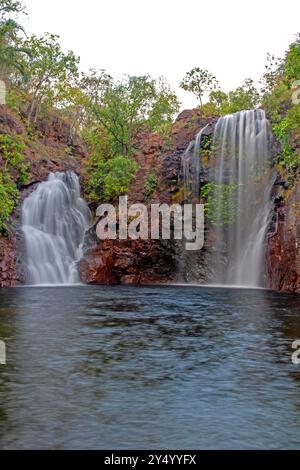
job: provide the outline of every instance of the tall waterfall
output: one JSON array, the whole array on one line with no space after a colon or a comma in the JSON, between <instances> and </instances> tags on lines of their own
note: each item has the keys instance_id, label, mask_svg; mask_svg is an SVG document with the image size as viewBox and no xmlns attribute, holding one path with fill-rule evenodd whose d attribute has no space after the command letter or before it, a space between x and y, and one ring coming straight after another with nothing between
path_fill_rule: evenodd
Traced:
<instances>
[{"instance_id":1,"label":"tall waterfall","mask_svg":"<svg viewBox=\"0 0 300 470\"><path fill-rule=\"evenodd\" d=\"M22 211L22 229L24 234L26 251L27 281L32 284L71 284L79 281L79 277L76 264L81 254L81 245L84 238L84 234L90 223L91 215L88 206L80 196L79 178L72 172L65 173L51 173L47 181L40 183L35 191L30 194L24 201Z\"/></svg>"},{"instance_id":2,"label":"tall waterfall","mask_svg":"<svg viewBox=\"0 0 300 470\"><path fill-rule=\"evenodd\" d=\"M206 182L207 212L206 216L210 225L212 234L210 262L213 274L213 282L218 284L259 286L263 286L265 243L266 235L271 209L271 190L274 182L271 164L271 147L272 135L264 110L243 111L220 118L216 124L212 140L208 182ZM193 163L193 167L198 174L201 157L201 143L197 143L202 136L201 131L197 137L193 152L197 154L197 163ZM200 193L199 176L186 185L191 184L195 193ZM188 160L186 156L182 160Z\"/></svg>"}]
</instances>

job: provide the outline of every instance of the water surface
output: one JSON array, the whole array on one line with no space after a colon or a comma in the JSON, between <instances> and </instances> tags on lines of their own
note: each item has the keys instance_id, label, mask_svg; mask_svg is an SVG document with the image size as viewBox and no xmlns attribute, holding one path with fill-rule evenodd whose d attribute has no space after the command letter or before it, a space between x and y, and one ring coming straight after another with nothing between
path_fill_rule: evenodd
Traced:
<instances>
[{"instance_id":1,"label":"water surface","mask_svg":"<svg viewBox=\"0 0 300 470\"><path fill-rule=\"evenodd\" d=\"M300 448L300 367L291 363L292 342L300 337L300 297L261 290L199 287L78 287L47 287L0 289L0 339L7 343L7 366L0 366L0 449L100 449L107 448L134 449L138 448L157 449L195 448L219 449Z\"/></svg>"}]
</instances>

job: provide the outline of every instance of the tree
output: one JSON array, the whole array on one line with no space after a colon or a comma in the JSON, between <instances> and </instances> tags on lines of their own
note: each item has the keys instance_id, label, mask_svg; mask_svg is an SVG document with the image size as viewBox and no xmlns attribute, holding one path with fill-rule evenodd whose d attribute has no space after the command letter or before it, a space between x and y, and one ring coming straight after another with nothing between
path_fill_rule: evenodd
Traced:
<instances>
[{"instance_id":1,"label":"tree","mask_svg":"<svg viewBox=\"0 0 300 470\"><path fill-rule=\"evenodd\" d=\"M219 89L217 90L213 90L210 94L209 99L210 97L210 102L214 105L217 111L220 112L220 111L224 105L228 104L228 94Z\"/></svg>"},{"instance_id":2,"label":"tree","mask_svg":"<svg viewBox=\"0 0 300 470\"><path fill-rule=\"evenodd\" d=\"M113 78L106 71L102 69L98 70L91 68L88 74L82 73L80 78L79 85L82 90L87 96L91 102L95 105L102 105L105 94L113 85Z\"/></svg>"},{"instance_id":3,"label":"tree","mask_svg":"<svg viewBox=\"0 0 300 470\"><path fill-rule=\"evenodd\" d=\"M228 105L223 106L223 114L233 113L242 110L252 109L257 107L260 100L260 96L258 91L254 84L254 81L248 77L241 86L232 91L229 92L228 97Z\"/></svg>"},{"instance_id":4,"label":"tree","mask_svg":"<svg viewBox=\"0 0 300 470\"><path fill-rule=\"evenodd\" d=\"M252 79L248 78L244 82L241 86L231 91L227 94L220 90L215 90L210 93L210 102L214 107L217 113L223 115L234 113L243 110L251 109L255 108L259 105L260 99L260 95Z\"/></svg>"},{"instance_id":5,"label":"tree","mask_svg":"<svg viewBox=\"0 0 300 470\"><path fill-rule=\"evenodd\" d=\"M167 135L173 122L174 114L179 111L179 103L178 99L176 95L165 82L161 77L157 82L156 89L156 99L154 100L152 108L150 112L147 120L147 124L151 130L155 131L164 136Z\"/></svg>"},{"instance_id":6,"label":"tree","mask_svg":"<svg viewBox=\"0 0 300 470\"><path fill-rule=\"evenodd\" d=\"M0 0L0 16L3 17L7 14L24 12L25 8L25 7L22 1L16 0Z\"/></svg>"},{"instance_id":7,"label":"tree","mask_svg":"<svg viewBox=\"0 0 300 470\"><path fill-rule=\"evenodd\" d=\"M31 104L28 113L28 122L36 122L37 117L42 105L47 107L58 105L64 101L69 90L69 85L77 75L79 58L78 59L71 50L64 54L58 41L58 36L47 33L42 37L38 37L34 35L24 42L24 46L31 51L30 57L28 57L26 66L29 77L27 92L31 94Z\"/></svg>"},{"instance_id":8,"label":"tree","mask_svg":"<svg viewBox=\"0 0 300 470\"><path fill-rule=\"evenodd\" d=\"M276 58L275 55L267 54L267 61L265 67L265 72L260 82L261 86L261 90L263 94L271 93L274 88L278 83L282 74L283 70L284 62L282 58Z\"/></svg>"},{"instance_id":9,"label":"tree","mask_svg":"<svg viewBox=\"0 0 300 470\"><path fill-rule=\"evenodd\" d=\"M90 140L90 131L93 127L98 130L99 126L96 121L93 111L93 105L101 106L103 102L103 97L109 86L111 86L113 79L102 69L98 71L91 68L88 74L83 73L73 76L71 81L63 83L63 88L60 94L60 108L62 113L70 124L70 140L72 141L73 137L83 131L86 135L88 134Z\"/></svg>"},{"instance_id":10,"label":"tree","mask_svg":"<svg viewBox=\"0 0 300 470\"><path fill-rule=\"evenodd\" d=\"M117 83L111 83L107 86L100 103L96 104L92 103L92 107L95 118L106 130L111 141L112 149L112 154L127 155L131 153L134 147L135 140L139 132L148 127L154 131L161 131L165 132L170 125L175 112L179 110L179 104L175 94L169 88L163 80L156 81L147 76L129 77Z\"/></svg>"},{"instance_id":11,"label":"tree","mask_svg":"<svg viewBox=\"0 0 300 470\"><path fill-rule=\"evenodd\" d=\"M217 88L218 83L216 77L208 71L201 69L197 67L187 72L180 84L180 87L186 91L190 91L190 92L194 93L199 100L200 104L200 108L202 109L203 101L203 96L205 92L209 92Z\"/></svg>"},{"instance_id":12,"label":"tree","mask_svg":"<svg viewBox=\"0 0 300 470\"><path fill-rule=\"evenodd\" d=\"M24 68L23 55L29 53L27 49L22 46L18 33L23 32L23 29L17 21L10 16L24 11L24 6L20 1L8 0L0 0L0 73L0 77L4 79L6 78L11 70L16 70L24 76Z\"/></svg>"},{"instance_id":13,"label":"tree","mask_svg":"<svg viewBox=\"0 0 300 470\"><path fill-rule=\"evenodd\" d=\"M89 180L90 196L96 200L100 198L104 200L110 200L127 193L130 184L134 177L134 176L138 169L138 165L130 158L126 156L118 155L106 161L94 161L93 171Z\"/></svg>"},{"instance_id":14,"label":"tree","mask_svg":"<svg viewBox=\"0 0 300 470\"><path fill-rule=\"evenodd\" d=\"M300 34L297 34L296 39L290 46L288 51L287 51L285 56L284 71L284 76L285 82L290 87L294 80L299 80L300 76Z\"/></svg>"}]
</instances>

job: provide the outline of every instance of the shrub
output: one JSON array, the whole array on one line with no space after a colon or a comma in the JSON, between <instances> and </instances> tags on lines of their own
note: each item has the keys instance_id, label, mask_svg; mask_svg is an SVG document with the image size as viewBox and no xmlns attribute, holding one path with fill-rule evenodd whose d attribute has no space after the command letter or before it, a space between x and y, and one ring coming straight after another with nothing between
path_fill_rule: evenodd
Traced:
<instances>
[{"instance_id":1,"label":"shrub","mask_svg":"<svg viewBox=\"0 0 300 470\"><path fill-rule=\"evenodd\" d=\"M157 186L158 181L157 176L153 174L149 174L147 180L145 184L145 199L146 201L150 200Z\"/></svg>"},{"instance_id":2,"label":"shrub","mask_svg":"<svg viewBox=\"0 0 300 470\"><path fill-rule=\"evenodd\" d=\"M20 136L13 136L6 134L0 134L0 155L3 161L2 164L3 171L8 173L14 176L16 181L17 185L24 183L28 180L28 166L24 160L24 154L25 146Z\"/></svg>"},{"instance_id":3,"label":"shrub","mask_svg":"<svg viewBox=\"0 0 300 470\"><path fill-rule=\"evenodd\" d=\"M94 162L93 170L89 169L89 178L87 191L92 199L97 200L111 200L128 192L129 186L138 168L138 166L131 158L123 156L117 156L106 161Z\"/></svg>"},{"instance_id":4,"label":"shrub","mask_svg":"<svg viewBox=\"0 0 300 470\"><path fill-rule=\"evenodd\" d=\"M6 229L6 223L8 218L12 212L16 205L19 199L19 192L16 187L15 183L12 180L9 175L0 172L0 232L3 233Z\"/></svg>"}]
</instances>

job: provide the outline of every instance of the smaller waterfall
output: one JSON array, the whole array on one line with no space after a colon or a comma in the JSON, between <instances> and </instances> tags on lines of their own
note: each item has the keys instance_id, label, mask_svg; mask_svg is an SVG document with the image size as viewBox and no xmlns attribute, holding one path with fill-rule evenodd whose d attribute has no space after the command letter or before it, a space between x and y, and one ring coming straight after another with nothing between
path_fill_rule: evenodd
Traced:
<instances>
[{"instance_id":1,"label":"smaller waterfall","mask_svg":"<svg viewBox=\"0 0 300 470\"><path fill-rule=\"evenodd\" d=\"M27 281L32 284L71 284L79 282L79 278L76 263L81 257L81 247L85 232L90 223L91 215L88 206L80 196L79 176L71 172L65 173L51 173L47 181L40 183L35 191L24 200L22 211L22 229L24 234L26 251Z\"/></svg>"},{"instance_id":2,"label":"smaller waterfall","mask_svg":"<svg viewBox=\"0 0 300 470\"><path fill-rule=\"evenodd\" d=\"M200 131L196 136L195 140L191 142L182 157L182 170L184 181L184 185L185 199L194 201L199 203L200 191L200 153L202 138L208 125L203 128Z\"/></svg>"}]
</instances>

